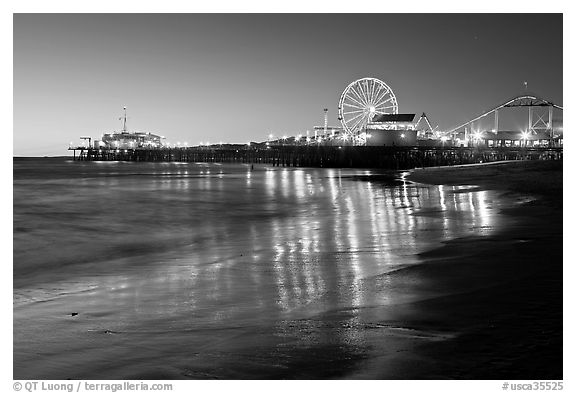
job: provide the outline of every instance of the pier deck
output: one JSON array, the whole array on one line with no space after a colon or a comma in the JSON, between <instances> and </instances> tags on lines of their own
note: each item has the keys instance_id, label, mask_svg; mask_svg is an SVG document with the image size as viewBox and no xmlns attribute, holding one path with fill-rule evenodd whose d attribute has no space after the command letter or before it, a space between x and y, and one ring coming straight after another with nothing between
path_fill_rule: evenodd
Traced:
<instances>
[{"instance_id":1,"label":"pier deck","mask_svg":"<svg viewBox=\"0 0 576 393\"><path fill-rule=\"evenodd\" d=\"M510 148L416 147L332 146L277 146L266 148L236 147L208 147L157 148L153 149L99 149L80 147L68 148L74 152L74 160L91 161L128 161L151 162L202 162L264 164L287 167L321 167L407 169L432 166L465 164L506 160L536 159L563 159L563 147L545 148Z\"/></svg>"}]
</instances>

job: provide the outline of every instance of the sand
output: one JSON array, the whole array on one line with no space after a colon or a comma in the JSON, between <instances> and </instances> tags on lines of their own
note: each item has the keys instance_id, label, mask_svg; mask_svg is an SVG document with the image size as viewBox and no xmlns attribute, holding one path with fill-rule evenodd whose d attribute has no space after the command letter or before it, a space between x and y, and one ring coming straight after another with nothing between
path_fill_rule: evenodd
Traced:
<instances>
[{"instance_id":1,"label":"sand","mask_svg":"<svg viewBox=\"0 0 576 393\"><path fill-rule=\"evenodd\" d=\"M433 328L441 331L458 332L455 338L437 343L429 342L416 348L395 371L395 378L504 379L562 379L562 284L562 161L522 161L456 167L416 169L408 176L408 180L431 184L449 184L476 185L483 189L498 190L521 201L531 200L500 212L512 223L507 230L487 238L468 237L446 242L443 247L420 255L428 262L413 268L410 274L427 276L432 286L459 293L421 302L405 315L403 323L416 329ZM475 283L473 290L460 292L456 289L466 282ZM410 367L416 360L419 366L417 371Z\"/></svg>"}]
</instances>

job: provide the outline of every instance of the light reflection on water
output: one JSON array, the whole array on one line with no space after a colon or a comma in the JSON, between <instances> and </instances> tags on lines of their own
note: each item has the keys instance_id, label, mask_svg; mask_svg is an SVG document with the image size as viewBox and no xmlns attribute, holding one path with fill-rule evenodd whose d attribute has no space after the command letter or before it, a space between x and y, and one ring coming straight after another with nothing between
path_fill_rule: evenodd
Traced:
<instances>
[{"instance_id":1,"label":"light reflection on water","mask_svg":"<svg viewBox=\"0 0 576 393\"><path fill-rule=\"evenodd\" d=\"M290 348L330 344L366 346L370 336L358 326L373 322L374 314L362 310L410 301L427 296L413 287L399 286L388 273L421 262L418 254L453 238L471 235L488 235L498 224L496 200L491 192L452 186L417 186L402 180L371 178L371 171L324 169L296 169L233 167L188 164L147 166L138 173L119 165L85 167L72 189L66 174L49 180L14 178L14 278L15 376L47 377L39 371L47 358L33 353L59 353L59 346L85 348L81 330L149 334L146 339L155 352L141 361L153 368L159 352L171 357L185 341L196 342L197 338L181 334L199 329L216 329L219 334L202 334L202 345L228 351L231 343L221 344L225 333L217 329L238 327L246 337L234 344L235 354L247 352L261 336L267 349L279 348L277 340L290 340ZM31 318L57 325L63 336L46 337L34 350L27 349L36 330L27 327ZM119 355L133 344L127 335L111 352ZM79 324L68 325L63 316L73 310L80 312ZM154 344L159 331L175 333L171 341ZM84 375L100 367L85 361ZM335 326L326 315L339 315ZM184 365L188 358L177 358L173 362ZM66 362L63 366L56 377L65 376ZM30 249L27 244L52 245ZM69 337L79 338L70 344Z\"/></svg>"}]
</instances>

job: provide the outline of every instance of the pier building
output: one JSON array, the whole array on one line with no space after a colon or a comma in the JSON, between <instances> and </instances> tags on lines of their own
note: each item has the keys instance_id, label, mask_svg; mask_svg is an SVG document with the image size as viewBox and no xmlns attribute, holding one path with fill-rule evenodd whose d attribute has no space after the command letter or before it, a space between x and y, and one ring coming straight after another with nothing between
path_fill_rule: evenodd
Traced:
<instances>
[{"instance_id":1,"label":"pier building","mask_svg":"<svg viewBox=\"0 0 576 393\"><path fill-rule=\"evenodd\" d=\"M105 133L100 140L94 141L94 148L115 148L120 149L143 148L159 148L163 146L163 137L149 132L122 132Z\"/></svg>"},{"instance_id":2,"label":"pier building","mask_svg":"<svg viewBox=\"0 0 576 393\"><path fill-rule=\"evenodd\" d=\"M373 117L371 121L366 124L366 146L417 146L417 131L413 122L415 114L380 114Z\"/></svg>"},{"instance_id":3,"label":"pier building","mask_svg":"<svg viewBox=\"0 0 576 393\"><path fill-rule=\"evenodd\" d=\"M164 137L148 132L129 132L127 126L127 122L126 107L124 107L124 116L119 119L123 121L123 126L121 132L112 132L103 134L100 140L95 140L94 143L93 148L98 149L104 148L109 149L125 149L148 148L159 148L164 145L163 141Z\"/></svg>"}]
</instances>

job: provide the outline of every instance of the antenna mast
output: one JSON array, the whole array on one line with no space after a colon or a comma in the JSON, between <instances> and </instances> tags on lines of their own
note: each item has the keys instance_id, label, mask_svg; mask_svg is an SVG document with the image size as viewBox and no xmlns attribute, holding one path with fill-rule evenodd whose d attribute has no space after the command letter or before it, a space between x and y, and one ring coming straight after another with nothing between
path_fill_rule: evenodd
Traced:
<instances>
[{"instance_id":1,"label":"antenna mast","mask_svg":"<svg viewBox=\"0 0 576 393\"><path fill-rule=\"evenodd\" d=\"M123 129L122 132L125 133L127 133L126 120L127 120L126 111L126 106L123 107L124 111L123 125Z\"/></svg>"}]
</instances>

